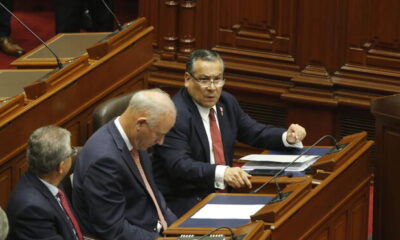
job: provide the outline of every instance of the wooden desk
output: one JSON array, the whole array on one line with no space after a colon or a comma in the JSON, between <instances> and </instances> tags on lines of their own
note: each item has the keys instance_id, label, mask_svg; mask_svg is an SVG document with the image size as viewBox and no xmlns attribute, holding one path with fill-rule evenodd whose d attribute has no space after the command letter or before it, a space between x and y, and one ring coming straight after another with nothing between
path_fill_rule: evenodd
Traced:
<instances>
[{"instance_id":1,"label":"wooden desk","mask_svg":"<svg viewBox=\"0 0 400 240\"><path fill-rule=\"evenodd\" d=\"M244 237L240 239L242 240L270 240L271 232L270 230L265 230L264 228L264 224L260 221L256 222L252 222L236 228L232 228L233 233L237 236ZM230 239L231 233L226 229L222 229L220 230L215 232L215 234L222 234L227 237L226 238L226 239ZM196 236L201 236L206 234L210 232L198 231L200 232L194 233L190 233ZM157 240L160 240L175 239L179 237L179 233L178 236L172 237L157 238Z\"/></svg>"},{"instance_id":2,"label":"wooden desk","mask_svg":"<svg viewBox=\"0 0 400 240\"><path fill-rule=\"evenodd\" d=\"M277 239L300 239L363 240L367 239L368 224L369 189L372 172L369 153L374 142L366 140L366 132L352 135L343 138L339 143L343 144L348 143L349 145L341 152L334 154L326 155L313 164L313 182L319 182L319 184L314 184L312 191L294 205L290 212L273 223L269 223L272 234Z\"/></svg>"},{"instance_id":3,"label":"wooden desk","mask_svg":"<svg viewBox=\"0 0 400 240\"><path fill-rule=\"evenodd\" d=\"M10 100L11 98L20 94L24 92L24 87L30 84L36 80L42 78L53 70L0 70L0 107Z\"/></svg>"},{"instance_id":4,"label":"wooden desk","mask_svg":"<svg viewBox=\"0 0 400 240\"><path fill-rule=\"evenodd\" d=\"M251 217L252 221L263 220L265 228L271 230L271 239L316 239L339 240L367 240L368 220L369 189L372 173L369 160L369 153L373 142L366 139L366 133L362 132L342 138L339 144L348 144L342 151L321 157L313 166L312 180L313 184L309 191L299 191L298 197L288 198L281 202L267 205ZM210 229L191 227L180 227L190 216L204 205L208 198L196 206L170 226L166 233L172 235L183 234L203 234ZM286 193L291 186L299 183L288 183L289 179L282 178L286 183L286 187L282 190ZM255 184L260 184L266 180L258 177L253 180ZM264 191L273 191L275 189L267 187ZM295 182L295 177L289 180Z\"/></svg>"},{"instance_id":5,"label":"wooden desk","mask_svg":"<svg viewBox=\"0 0 400 240\"><path fill-rule=\"evenodd\" d=\"M62 33L58 34L46 42L50 49L58 56L60 60L63 64L71 60L78 58L82 55L86 53L86 49L92 46L96 43L106 38L110 33L106 32L104 33ZM15 66L18 68L50 68L52 69L57 67L57 63L54 56L44 45L40 45L22 56L13 61L10 65Z\"/></svg>"},{"instance_id":6,"label":"wooden desk","mask_svg":"<svg viewBox=\"0 0 400 240\"><path fill-rule=\"evenodd\" d=\"M148 24L144 22L146 18L139 18L135 20L127 23L122 26L122 30L117 30L111 33L78 33L58 34L47 42L63 64L68 63L79 58L82 55L87 54L91 60L98 60L112 51L120 48L121 44L128 42L135 38ZM11 63L19 68L54 68L58 66L55 58L48 49L41 45Z\"/></svg>"}]
</instances>

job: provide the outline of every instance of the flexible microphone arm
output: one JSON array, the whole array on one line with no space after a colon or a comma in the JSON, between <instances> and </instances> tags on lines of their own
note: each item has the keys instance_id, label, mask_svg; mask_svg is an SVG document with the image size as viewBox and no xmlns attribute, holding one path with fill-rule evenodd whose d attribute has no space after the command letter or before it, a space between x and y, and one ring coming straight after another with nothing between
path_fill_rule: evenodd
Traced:
<instances>
[{"instance_id":1,"label":"flexible microphone arm","mask_svg":"<svg viewBox=\"0 0 400 240\"><path fill-rule=\"evenodd\" d=\"M56 59L58 68L61 69L63 68L63 66L59 58L58 57L46 43L37 35L24 23L14 14L4 5L0 1L0 4L3 8L4 9L11 15L27 30L38 40L52 53L55 58Z\"/></svg>"},{"instance_id":2,"label":"flexible microphone arm","mask_svg":"<svg viewBox=\"0 0 400 240\"><path fill-rule=\"evenodd\" d=\"M283 199L284 197L280 187L278 181L275 181L277 195L278 199Z\"/></svg>"},{"instance_id":3,"label":"flexible microphone arm","mask_svg":"<svg viewBox=\"0 0 400 240\"><path fill-rule=\"evenodd\" d=\"M106 0L101 0L103 4L109 12L110 12L117 24L118 30L120 31L122 30L122 26L118 19L114 13L110 8L106 2L104 1Z\"/></svg>"},{"instance_id":4,"label":"flexible microphone arm","mask_svg":"<svg viewBox=\"0 0 400 240\"><path fill-rule=\"evenodd\" d=\"M331 138L333 140L336 150L340 152L341 148L338 144L336 140L333 136L329 135L325 135L318 140L311 146L305 151L303 152L299 155L291 162L284 167L280 169L277 173L266 182L256 189L251 192L252 193L256 193L258 192L273 180L275 179L281 174L289 167L293 164L300 158L307 153L318 144L323 140L327 138Z\"/></svg>"},{"instance_id":5,"label":"flexible microphone arm","mask_svg":"<svg viewBox=\"0 0 400 240\"><path fill-rule=\"evenodd\" d=\"M280 186L278 182L278 181L275 180L275 181L277 196L275 201L283 200L285 197L281 190ZM293 174L292 173L288 173L286 176L289 178L293 177ZM278 175L277 177L279 177Z\"/></svg>"}]
</instances>

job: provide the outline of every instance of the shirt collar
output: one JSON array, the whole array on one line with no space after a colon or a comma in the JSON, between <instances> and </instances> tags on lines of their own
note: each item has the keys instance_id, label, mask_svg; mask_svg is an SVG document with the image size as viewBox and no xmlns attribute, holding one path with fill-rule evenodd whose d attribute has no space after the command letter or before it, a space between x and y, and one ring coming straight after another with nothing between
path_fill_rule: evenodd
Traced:
<instances>
[{"instance_id":1,"label":"shirt collar","mask_svg":"<svg viewBox=\"0 0 400 240\"><path fill-rule=\"evenodd\" d=\"M204 119L208 119L209 117L209 113L211 108L213 108L215 113L217 112L216 105L214 105L214 106L210 108L208 107L204 107L200 105L195 101L193 99L193 101L195 104L203 120Z\"/></svg>"},{"instance_id":2,"label":"shirt collar","mask_svg":"<svg viewBox=\"0 0 400 240\"><path fill-rule=\"evenodd\" d=\"M124 141L129 151L132 151L133 147L131 143L130 142L130 141L121 125L119 120L120 118L121 117L117 117L114 121L115 126L116 124L117 129Z\"/></svg>"},{"instance_id":3,"label":"shirt collar","mask_svg":"<svg viewBox=\"0 0 400 240\"><path fill-rule=\"evenodd\" d=\"M59 189L55 186L38 177L41 182L47 187L52 194L52 195L56 197L58 193Z\"/></svg>"}]
</instances>

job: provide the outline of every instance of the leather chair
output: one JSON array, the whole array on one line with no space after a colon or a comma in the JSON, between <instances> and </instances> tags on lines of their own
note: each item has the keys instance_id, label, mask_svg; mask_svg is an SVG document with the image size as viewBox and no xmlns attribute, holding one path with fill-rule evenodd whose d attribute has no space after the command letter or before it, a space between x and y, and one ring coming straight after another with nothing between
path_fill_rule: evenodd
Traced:
<instances>
[{"instance_id":1,"label":"leather chair","mask_svg":"<svg viewBox=\"0 0 400 240\"><path fill-rule=\"evenodd\" d=\"M97 106L94 111L92 118L93 122L93 132L94 132L103 125L105 124L114 118L122 114L126 109L133 94L133 93L134 92L125 94L112 98Z\"/></svg>"}]
</instances>

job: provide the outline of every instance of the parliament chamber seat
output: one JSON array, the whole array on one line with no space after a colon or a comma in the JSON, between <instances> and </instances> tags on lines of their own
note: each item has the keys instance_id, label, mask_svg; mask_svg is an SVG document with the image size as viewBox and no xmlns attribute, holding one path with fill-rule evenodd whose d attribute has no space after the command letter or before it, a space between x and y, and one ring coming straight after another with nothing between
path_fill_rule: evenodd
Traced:
<instances>
[{"instance_id":1,"label":"parliament chamber seat","mask_svg":"<svg viewBox=\"0 0 400 240\"><path fill-rule=\"evenodd\" d=\"M127 107L129 103L131 96L132 98L133 93L127 93L110 99L101 104L95 108L93 115L93 131L95 131L105 124L109 121L123 113Z\"/></svg>"}]
</instances>

